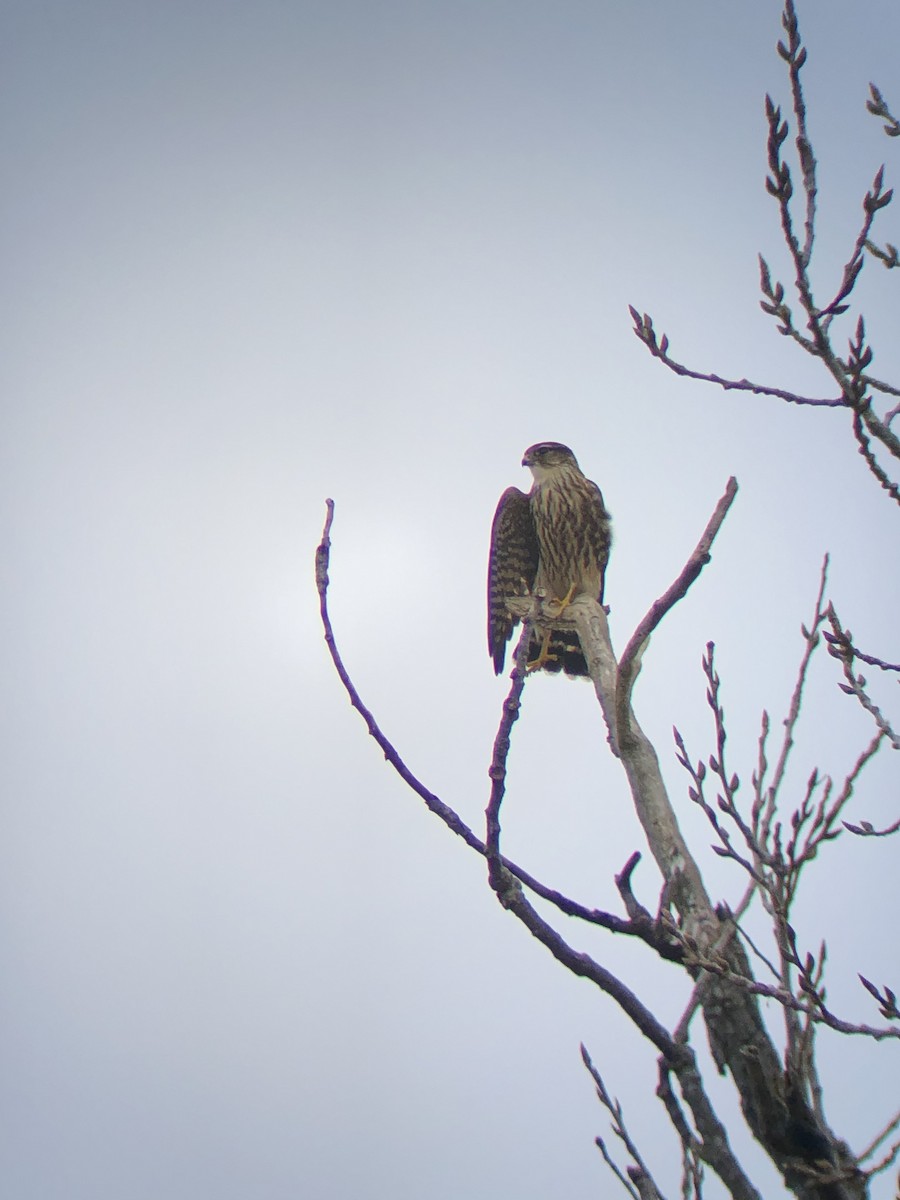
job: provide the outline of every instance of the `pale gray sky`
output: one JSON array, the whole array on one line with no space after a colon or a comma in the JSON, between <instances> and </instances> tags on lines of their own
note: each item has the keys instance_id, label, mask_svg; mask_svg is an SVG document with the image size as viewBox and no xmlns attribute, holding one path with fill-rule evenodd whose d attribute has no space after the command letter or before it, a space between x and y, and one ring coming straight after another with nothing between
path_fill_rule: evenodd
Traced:
<instances>
[{"instance_id":1,"label":"pale gray sky","mask_svg":"<svg viewBox=\"0 0 900 1200\"><path fill-rule=\"evenodd\" d=\"M11 0L0 41L3 151L2 460L5 667L0 912L0 1177L13 1200L477 1199L505 1191L523 1200L614 1194L591 1139L608 1128L577 1055L584 1039L670 1191L678 1156L653 1093L655 1060L608 1001L562 973L492 898L483 868L392 775L341 691L321 641L311 569L327 496L335 497L332 611L343 654L363 695L418 775L480 829L492 737L506 684L493 678L484 638L484 568L492 509L532 441L564 440L602 487L616 525L607 596L618 646L684 563L731 473L742 487L707 574L654 638L635 697L717 896L734 900L743 881L713 857L670 750L674 722L697 755L712 748L699 656L716 640L737 769L749 780L762 706L783 715L825 551L831 550L833 595L861 643L896 655L896 520L853 449L846 419L678 381L652 361L629 331L628 302L651 312L681 358L703 368L829 394L826 382L776 334L757 306L757 250L785 277L774 204L764 191L764 91L789 98L776 53L781 4L466 1L367 3ZM597 907L617 908L612 876L642 840L588 688L549 677L530 683L514 746L504 825L507 850L548 882ZM856 234L861 198L881 160L898 178L897 147L864 112L868 79L878 80L895 107L900 11L889 0L805 0L801 9L812 132L821 162L821 288L828 290ZM898 909L894 847L870 841L828 849L797 919L810 947L829 930L834 1005L855 1019L875 1019L854 973L896 983L895 931L872 916ZM822 1040L835 1126L861 1148L897 1107L896 1052ZM797 745L797 781L815 764L841 778L870 730L820 662L822 701ZM675 969L657 970L636 947L567 928L675 1022L687 992ZM862 279L878 374L897 379L897 282L870 263ZM878 823L897 816L886 751L853 812ZM635 880L652 907L658 878L647 864Z\"/></svg>"}]
</instances>

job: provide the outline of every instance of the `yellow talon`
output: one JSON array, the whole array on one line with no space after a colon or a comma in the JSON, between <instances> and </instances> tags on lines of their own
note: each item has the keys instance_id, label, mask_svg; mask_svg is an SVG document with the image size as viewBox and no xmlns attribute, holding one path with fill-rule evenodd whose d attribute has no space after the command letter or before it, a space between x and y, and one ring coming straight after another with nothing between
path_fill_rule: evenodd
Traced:
<instances>
[{"instance_id":1,"label":"yellow talon","mask_svg":"<svg viewBox=\"0 0 900 1200\"><path fill-rule=\"evenodd\" d=\"M542 668L549 662L555 662L559 659L558 655L549 653L549 646L553 627L548 627L544 632L541 648L537 658L527 663L525 669L529 673ZM555 598L549 602L554 608L559 607L554 619L559 617L571 603L576 591L576 584L572 583L565 597L561 600Z\"/></svg>"},{"instance_id":2,"label":"yellow talon","mask_svg":"<svg viewBox=\"0 0 900 1200\"><path fill-rule=\"evenodd\" d=\"M570 605L576 592L576 585L574 582L570 587L566 595L563 599L555 598L545 602L545 613L553 619L558 619Z\"/></svg>"},{"instance_id":3,"label":"yellow talon","mask_svg":"<svg viewBox=\"0 0 900 1200\"><path fill-rule=\"evenodd\" d=\"M557 661L558 656L549 654L548 652L551 635L551 630L548 628L544 633L540 651L536 659L527 663L525 669L527 673L540 669L548 662Z\"/></svg>"},{"instance_id":4,"label":"yellow talon","mask_svg":"<svg viewBox=\"0 0 900 1200\"><path fill-rule=\"evenodd\" d=\"M568 591L565 598L558 602L561 604L561 612L565 610L571 603L576 590L576 584L573 582Z\"/></svg>"}]
</instances>

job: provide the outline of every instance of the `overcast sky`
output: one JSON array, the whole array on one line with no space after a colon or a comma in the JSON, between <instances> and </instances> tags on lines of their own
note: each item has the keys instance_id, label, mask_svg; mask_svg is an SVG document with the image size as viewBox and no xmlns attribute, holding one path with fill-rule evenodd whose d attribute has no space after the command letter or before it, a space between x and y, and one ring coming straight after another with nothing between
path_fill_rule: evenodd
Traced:
<instances>
[{"instance_id":1,"label":"overcast sky","mask_svg":"<svg viewBox=\"0 0 900 1200\"><path fill-rule=\"evenodd\" d=\"M617 646L684 564L731 473L741 486L707 573L654 637L635 698L715 897L735 901L743 880L709 853L710 831L689 804L670 741L677 723L696 757L713 749L700 653L716 640L734 764L749 785L762 706L783 718L825 551L832 552L832 597L862 645L896 659L896 518L855 451L846 418L676 379L650 358L629 330L628 302L649 311L690 365L830 396L827 379L778 336L757 305L757 251L788 281L774 203L765 193L764 92L787 102L777 2L535 0L244 0L8 0L2 17L2 285L3 776L0 898L0 1176L10 1200L358 1200L598 1198L616 1188L591 1140L608 1129L577 1054L585 1041L665 1187L677 1193L678 1153L655 1097L655 1056L606 999L562 972L489 893L483 864L442 827L392 773L343 694L321 640L311 565L328 495L336 499L331 599L338 642L361 693L419 777L481 830L491 744L507 682L495 679L485 648L484 571L493 506L507 484L528 485L521 452L538 439L566 441L604 492L616 538L606 586ZM618 911L613 875L643 840L588 686L549 676L530 681L514 743L503 830L511 857L582 902ZM898 179L898 147L863 110L871 78L899 108L895 0L803 0L808 96L822 192L817 286L832 292L857 231L862 197L880 161ZM896 847L847 839L826 849L796 918L805 946L830 936L832 1002L850 1020L876 1020L855 972L896 985ZM897 1051L822 1037L830 1119L859 1150L897 1109ZM799 790L814 764L841 780L871 731L824 658L795 762ZM674 1025L688 996L682 978L626 944L564 925ZM897 280L870 262L860 284L880 377L898 379ZM883 750L850 816L885 824L896 817L896 771ZM640 898L654 908L659 876L646 861L635 876ZM740 1141L766 1195L779 1184ZM710 1080L727 1116L735 1107L729 1083ZM897 213L887 210L882 235L898 242Z\"/></svg>"}]
</instances>

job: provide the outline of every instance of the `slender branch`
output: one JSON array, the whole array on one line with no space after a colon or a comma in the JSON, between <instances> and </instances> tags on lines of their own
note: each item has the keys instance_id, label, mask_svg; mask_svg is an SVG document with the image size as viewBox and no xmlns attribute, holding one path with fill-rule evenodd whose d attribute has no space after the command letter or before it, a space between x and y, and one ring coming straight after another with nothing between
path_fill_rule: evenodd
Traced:
<instances>
[{"instance_id":1,"label":"slender branch","mask_svg":"<svg viewBox=\"0 0 900 1200\"><path fill-rule=\"evenodd\" d=\"M831 806L826 809L827 794L818 807L812 828L799 853L789 844L788 848L792 861L792 869L796 874L804 864L815 857L821 844L836 838L839 832L835 826L844 808L853 795L856 782L865 767L881 746L884 735L879 731L865 748L860 751L856 761L846 776L840 791ZM798 837L802 821L795 817L797 832L794 840Z\"/></svg>"},{"instance_id":2,"label":"slender branch","mask_svg":"<svg viewBox=\"0 0 900 1200\"><path fill-rule=\"evenodd\" d=\"M612 1128L614 1133L624 1145L642 1177L650 1181L657 1195L661 1195L649 1169L644 1161L625 1124L621 1105L618 1100L612 1099L599 1072L594 1065L586 1048L582 1042L580 1048L582 1060L593 1080L598 1098L612 1116ZM624 1177L606 1151L601 1139L597 1138L596 1143L601 1150L607 1163L632 1195L645 1195L639 1188L636 1193L627 1183ZM629 1174L634 1181L634 1172L629 1169Z\"/></svg>"},{"instance_id":3,"label":"slender branch","mask_svg":"<svg viewBox=\"0 0 900 1200\"><path fill-rule=\"evenodd\" d=\"M807 58L806 50L801 45L798 23L793 0L787 0L782 21L788 37L787 44L778 42L778 53L788 63L791 86L793 107L797 125L796 145L806 200L805 240L800 259L805 268L809 264L813 247L816 197L817 193L816 176L816 162L808 135L805 103L800 78L800 71Z\"/></svg>"},{"instance_id":4,"label":"slender branch","mask_svg":"<svg viewBox=\"0 0 900 1200\"><path fill-rule=\"evenodd\" d=\"M757 799L761 817L761 841L768 840L775 811L777 800L794 743L794 733L799 716L811 658L819 643L819 631L826 617L823 607L829 561L827 553L823 559L813 621L808 629L801 625L805 645L787 717L784 722L784 734L781 748L771 784L763 794L765 771L761 769L756 777ZM767 718L764 713L764 722L767 727Z\"/></svg>"},{"instance_id":5,"label":"slender branch","mask_svg":"<svg viewBox=\"0 0 900 1200\"><path fill-rule=\"evenodd\" d=\"M510 691L503 705L501 721L494 742L492 761L488 773L492 782L489 802L486 813L487 830L485 844L490 882L496 891L504 870L500 857L499 843L500 835L499 813L504 795L507 770L506 764L510 748L510 740L512 728L519 715L521 707L521 697L526 678L526 658L532 630L531 622L526 619L515 652Z\"/></svg>"},{"instance_id":6,"label":"slender branch","mask_svg":"<svg viewBox=\"0 0 900 1200\"><path fill-rule=\"evenodd\" d=\"M666 614L679 600L683 598L706 564L711 561L711 547L737 493L738 485L735 478L731 477L698 543L678 577L662 596L655 601L632 635L619 663L617 685L617 705L630 704L631 692L637 673L635 666L647 640Z\"/></svg>"},{"instance_id":7,"label":"slender branch","mask_svg":"<svg viewBox=\"0 0 900 1200\"><path fill-rule=\"evenodd\" d=\"M788 66L793 114L796 127L795 146L805 204L803 241L796 232L792 208L795 191L794 174L782 151L790 130L779 106L766 95L768 173L765 187L777 202L782 235L793 267L793 284L804 321L799 329L781 283L773 280L766 260L760 256L761 308L776 320L778 333L791 338L805 352L821 361L838 386L839 394L833 398L813 397L747 380L694 370L670 356L668 335L656 333L650 316L629 305L636 335L651 353L675 374L729 389L776 397L789 403L815 407L849 408L853 414L852 431L859 451L875 480L900 505L900 486L878 461L873 443L900 459L900 440L890 427L900 404L881 417L875 412L868 389L888 395L900 395L900 389L875 378L866 371L874 356L870 347L862 345L862 320L858 326L858 345L852 342L849 358L837 353L831 341L832 320L846 312L869 251L887 267L900 266L897 249L888 242L883 250L870 237L877 213L891 203L893 192L884 188L884 168L880 168L863 200L863 220L831 300L822 307L814 299L810 271L815 235L817 192L817 165L808 130L806 106L800 72L807 59L807 49L802 45L794 0L785 0L782 22L787 39L778 43L778 52ZM885 133L897 137L899 127L877 88L872 84L868 110L885 122Z\"/></svg>"},{"instance_id":8,"label":"slender branch","mask_svg":"<svg viewBox=\"0 0 900 1200\"><path fill-rule=\"evenodd\" d=\"M864 418L860 412L854 412L853 416L852 429L858 445L858 451L867 463L870 471L884 491L896 502L900 505L900 486L889 478L885 470L880 466L872 450L870 441L863 429Z\"/></svg>"},{"instance_id":9,"label":"slender branch","mask_svg":"<svg viewBox=\"0 0 900 1200\"><path fill-rule=\"evenodd\" d=\"M871 698L866 689L866 678L854 671L854 659L859 656L853 646L850 634L844 630L832 604L826 614L832 630L831 635L826 635L830 654L841 662L846 683L839 685L845 693L855 696L863 708L870 713L881 734L890 742L894 749L900 749L900 738L880 709ZM877 665L885 669L894 669L891 664L884 664L879 661Z\"/></svg>"},{"instance_id":10,"label":"slender branch","mask_svg":"<svg viewBox=\"0 0 900 1200\"><path fill-rule=\"evenodd\" d=\"M866 400L866 402L860 405L858 411L869 432L888 449L894 457L900 457L900 439L886 424L880 420L872 409L870 400ZM858 371L858 379L861 389L865 389L870 377L862 370ZM882 386L880 390L887 391L886 387Z\"/></svg>"},{"instance_id":11,"label":"slender branch","mask_svg":"<svg viewBox=\"0 0 900 1200\"><path fill-rule=\"evenodd\" d=\"M852 660L857 659L886 672L900 672L900 664L890 663L878 657L867 654L858 649L853 643L852 634L842 626L832 602L829 606L827 615L832 627L832 632L825 632L823 636L829 645L829 653L840 659L846 657Z\"/></svg>"},{"instance_id":12,"label":"slender branch","mask_svg":"<svg viewBox=\"0 0 900 1200\"><path fill-rule=\"evenodd\" d=\"M737 930L743 940L749 947L751 951L767 968L774 977L778 979L778 971L767 955L762 952L744 928L737 924L737 914L735 914L735 922ZM754 882L752 886L754 890L756 886Z\"/></svg>"},{"instance_id":13,"label":"slender branch","mask_svg":"<svg viewBox=\"0 0 900 1200\"><path fill-rule=\"evenodd\" d=\"M900 1020L900 1010L897 1003L897 997L893 990L885 985L882 991L862 975L859 975L860 982L869 993L880 1004L880 1014L887 1019Z\"/></svg>"},{"instance_id":14,"label":"slender branch","mask_svg":"<svg viewBox=\"0 0 900 1200\"><path fill-rule=\"evenodd\" d=\"M504 705L503 715L496 738L491 769L492 787L486 814L486 853L489 883L503 906L512 912L547 949L574 974L588 979L614 999L642 1033L663 1053L669 1053L673 1047L671 1037L654 1015L617 977L586 954L574 950L548 922L544 920L526 898L520 883L504 865L500 851L500 813L505 791L506 764L510 743L509 734L519 711L519 701L525 677L525 660L530 634L526 627L518 645L510 695Z\"/></svg>"},{"instance_id":15,"label":"slender branch","mask_svg":"<svg viewBox=\"0 0 900 1200\"><path fill-rule=\"evenodd\" d=\"M890 1121L865 1149L856 1156L860 1164L873 1155L878 1148L900 1124L900 1111L898 1111Z\"/></svg>"},{"instance_id":16,"label":"slender branch","mask_svg":"<svg viewBox=\"0 0 900 1200\"><path fill-rule=\"evenodd\" d=\"M634 1200L641 1200L640 1194L621 1171L607 1150L604 1140L599 1136L594 1139L595 1144L600 1151L604 1160L614 1175L619 1181Z\"/></svg>"},{"instance_id":17,"label":"slender branch","mask_svg":"<svg viewBox=\"0 0 900 1200\"><path fill-rule=\"evenodd\" d=\"M897 1140L881 1161L865 1172L866 1178L870 1179L893 1165L900 1153L900 1140ZM898 1177L898 1200L900 1200L900 1177Z\"/></svg>"},{"instance_id":18,"label":"slender branch","mask_svg":"<svg viewBox=\"0 0 900 1200\"><path fill-rule=\"evenodd\" d=\"M865 386L888 395L896 396L900 396L900 388L878 379L865 372L861 377L861 379ZM885 424L889 423L890 412L885 415Z\"/></svg>"},{"instance_id":19,"label":"slender branch","mask_svg":"<svg viewBox=\"0 0 900 1200\"><path fill-rule=\"evenodd\" d=\"M844 827L851 833L858 836L868 836L881 837L890 836L900 830L900 819L889 826L882 829L876 829L869 821L861 821L858 826L847 822L843 822Z\"/></svg>"},{"instance_id":20,"label":"slender branch","mask_svg":"<svg viewBox=\"0 0 900 1200\"><path fill-rule=\"evenodd\" d=\"M842 1034L868 1037L876 1041L900 1038L900 1029L889 1027L875 1027L862 1023L849 1022L840 1018L826 1007L817 993L806 999L797 998L788 988L761 983L734 970L728 962L722 958L699 953L685 940L685 966L695 968L727 980L750 994L774 1000L784 1008L808 1016L813 1023L824 1025Z\"/></svg>"},{"instance_id":21,"label":"slender branch","mask_svg":"<svg viewBox=\"0 0 900 1200\"><path fill-rule=\"evenodd\" d=\"M361 698L348 673L338 650L328 609L327 595L329 586L330 536L334 513L334 502L329 499L326 503L326 518L321 541L316 552L316 576L325 640L335 668L353 706L362 716L369 733L397 774L440 820L471 849L482 856L488 855L485 844L453 809L432 792L413 774ZM582 905L542 883L512 860L502 857L502 865L530 890L568 915L598 926L645 941L661 956L672 961L680 960L680 948L669 940L648 915L645 919L627 920L609 913Z\"/></svg>"},{"instance_id":22,"label":"slender branch","mask_svg":"<svg viewBox=\"0 0 900 1200\"><path fill-rule=\"evenodd\" d=\"M628 307L635 325L634 333L647 347L650 353L677 375L715 384L726 390L746 391L756 395L764 395L779 398L789 403L805 406L837 408L846 407L843 396L828 398L809 397L780 388L753 382L744 378L737 380L710 373L696 371L673 359L668 353L669 339L665 334L658 340L649 314L642 314L632 306Z\"/></svg>"},{"instance_id":23,"label":"slender branch","mask_svg":"<svg viewBox=\"0 0 900 1200\"><path fill-rule=\"evenodd\" d=\"M670 1054L674 1046L671 1036L653 1014L621 980L586 954L575 950L537 912L527 899L520 885L511 872L502 866L495 871L490 882L501 904L519 918L533 936L545 946L556 959L574 975L587 979L611 997L625 1013L642 1034L664 1054Z\"/></svg>"},{"instance_id":24,"label":"slender branch","mask_svg":"<svg viewBox=\"0 0 900 1200\"><path fill-rule=\"evenodd\" d=\"M671 1083L670 1070L661 1058L658 1062L659 1073L656 1094L663 1104L682 1145L682 1195L685 1200L690 1200L691 1194L698 1200L702 1195L702 1152L700 1144L689 1125Z\"/></svg>"},{"instance_id":25,"label":"slender branch","mask_svg":"<svg viewBox=\"0 0 900 1200\"><path fill-rule=\"evenodd\" d=\"M886 269L893 269L900 266L900 256L896 247L890 243L886 243L884 249L880 247L869 239L864 245L871 255L881 261Z\"/></svg>"}]
</instances>

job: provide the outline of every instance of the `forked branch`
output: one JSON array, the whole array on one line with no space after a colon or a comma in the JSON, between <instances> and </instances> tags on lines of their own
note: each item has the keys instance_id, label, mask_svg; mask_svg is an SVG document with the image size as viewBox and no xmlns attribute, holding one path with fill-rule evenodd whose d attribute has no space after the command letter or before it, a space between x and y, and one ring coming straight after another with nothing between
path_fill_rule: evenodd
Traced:
<instances>
[{"instance_id":1,"label":"forked branch","mask_svg":"<svg viewBox=\"0 0 900 1200\"><path fill-rule=\"evenodd\" d=\"M329 499L326 503L326 517L321 540L316 552L316 578L324 636L333 664L353 706L361 715L371 736L397 774L439 819L471 849L483 857L487 855L487 846L462 819L457 812L426 787L412 772L362 700L344 664L338 649L328 608L329 571L334 502ZM531 891L567 915L618 933L634 936L646 942L662 957L671 961L680 961L681 950L647 914L627 919L577 902L544 884L510 859L501 856L502 866ZM515 680L504 705L504 723L500 729L511 729L521 690ZM508 749L499 737L490 769L491 778L505 775L505 755Z\"/></svg>"}]
</instances>

